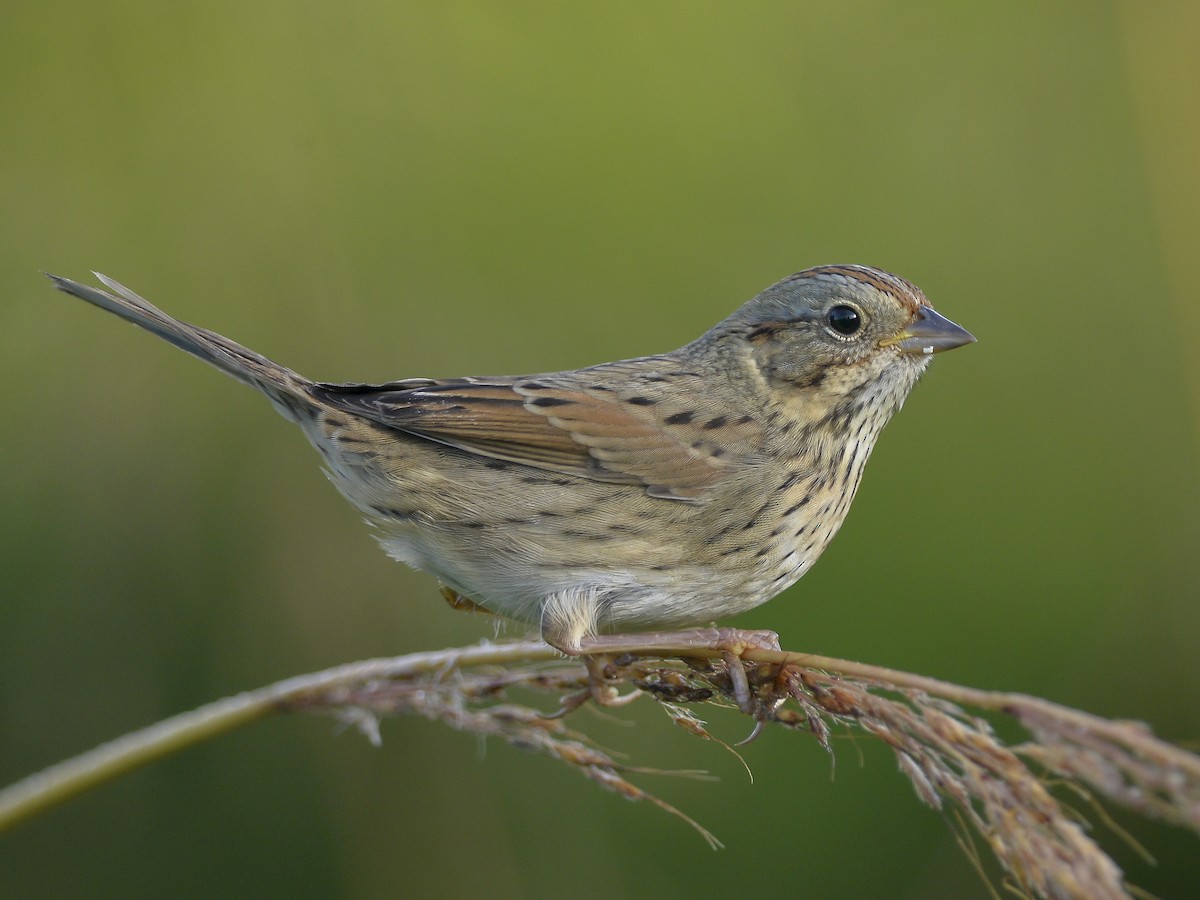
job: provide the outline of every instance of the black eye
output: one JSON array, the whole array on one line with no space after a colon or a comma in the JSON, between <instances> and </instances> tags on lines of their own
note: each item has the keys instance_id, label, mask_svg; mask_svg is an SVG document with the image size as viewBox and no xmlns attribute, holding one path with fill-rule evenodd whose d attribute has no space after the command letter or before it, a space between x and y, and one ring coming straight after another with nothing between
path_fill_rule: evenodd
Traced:
<instances>
[{"instance_id":1,"label":"black eye","mask_svg":"<svg viewBox=\"0 0 1200 900\"><path fill-rule=\"evenodd\" d=\"M831 308L827 315L827 322L830 328L841 335L848 336L855 334L862 327L862 321L858 311L849 306L839 305Z\"/></svg>"}]
</instances>

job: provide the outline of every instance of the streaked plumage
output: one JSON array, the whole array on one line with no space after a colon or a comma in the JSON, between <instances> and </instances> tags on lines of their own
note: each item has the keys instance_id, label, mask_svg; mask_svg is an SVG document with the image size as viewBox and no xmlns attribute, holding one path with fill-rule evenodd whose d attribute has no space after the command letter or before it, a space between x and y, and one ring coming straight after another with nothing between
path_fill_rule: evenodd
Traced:
<instances>
[{"instance_id":1,"label":"streaked plumage","mask_svg":"<svg viewBox=\"0 0 1200 900\"><path fill-rule=\"evenodd\" d=\"M177 321L112 280L99 276L112 294L52 275L58 288L128 319L265 393L283 414L297 423L322 455L334 484L370 521L390 556L434 575L455 592L500 615L536 624L550 644L575 652L596 634L701 625L758 605L788 587L812 565L841 525L879 432L901 404L935 352L968 343L973 337L932 310L918 288L895 276L860 265L808 269L771 286L695 341L669 353L568 371L517 377L412 379L377 385L314 383L213 332Z\"/></svg>"}]
</instances>

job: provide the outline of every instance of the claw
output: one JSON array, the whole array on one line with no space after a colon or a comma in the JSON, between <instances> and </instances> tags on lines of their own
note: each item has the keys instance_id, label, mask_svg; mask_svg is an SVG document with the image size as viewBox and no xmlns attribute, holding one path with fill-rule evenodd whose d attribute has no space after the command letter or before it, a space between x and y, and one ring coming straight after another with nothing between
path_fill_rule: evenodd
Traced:
<instances>
[{"instance_id":1,"label":"claw","mask_svg":"<svg viewBox=\"0 0 1200 900\"><path fill-rule=\"evenodd\" d=\"M765 731L766 723L764 719L757 719L751 732L748 736L732 746L739 747L747 745L754 741Z\"/></svg>"},{"instance_id":2,"label":"claw","mask_svg":"<svg viewBox=\"0 0 1200 900\"><path fill-rule=\"evenodd\" d=\"M450 606L456 610L480 613L487 615L496 615L493 611L466 597L447 585L439 585L440 593Z\"/></svg>"},{"instance_id":3,"label":"claw","mask_svg":"<svg viewBox=\"0 0 1200 900\"><path fill-rule=\"evenodd\" d=\"M541 717L548 720L558 719L562 718L582 706L592 695L590 690L582 690L563 698L561 707L551 713L545 714Z\"/></svg>"}]
</instances>

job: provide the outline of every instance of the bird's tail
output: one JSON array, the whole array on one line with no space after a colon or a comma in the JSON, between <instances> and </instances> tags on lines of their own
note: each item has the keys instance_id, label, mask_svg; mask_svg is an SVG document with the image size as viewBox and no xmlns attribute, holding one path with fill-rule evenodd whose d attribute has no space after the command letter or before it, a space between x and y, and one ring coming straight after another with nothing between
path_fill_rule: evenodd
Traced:
<instances>
[{"instance_id":1,"label":"bird's tail","mask_svg":"<svg viewBox=\"0 0 1200 900\"><path fill-rule=\"evenodd\" d=\"M138 325L266 394L284 415L295 420L314 405L308 391L311 382L294 372L214 332L174 319L123 285L99 273L93 274L115 293L109 293L56 275L48 275L58 289L96 305Z\"/></svg>"}]
</instances>

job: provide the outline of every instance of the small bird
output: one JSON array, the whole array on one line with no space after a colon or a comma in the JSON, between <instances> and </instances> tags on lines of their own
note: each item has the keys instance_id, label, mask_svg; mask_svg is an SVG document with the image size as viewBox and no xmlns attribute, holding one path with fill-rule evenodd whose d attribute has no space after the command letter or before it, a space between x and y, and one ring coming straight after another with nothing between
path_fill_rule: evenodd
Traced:
<instances>
[{"instance_id":1,"label":"small bird","mask_svg":"<svg viewBox=\"0 0 1200 900\"><path fill-rule=\"evenodd\" d=\"M512 377L414 378L379 384L315 383L214 332L174 319L115 281L96 273L111 293L52 275L55 287L127 319L261 391L285 417L298 424L323 458L330 480L365 517L390 557L435 575L450 602L536 625L545 641L567 654L585 655L652 646L733 651L772 642L773 634L702 627L760 604L789 587L811 567L843 522L877 437L936 353L975 341L970 333L934 311L918 288L899 277L862 265L833 265L807 269L767 288L701 337L668 353L559 372Z\"/></svg>"}]
</instances>

